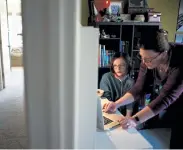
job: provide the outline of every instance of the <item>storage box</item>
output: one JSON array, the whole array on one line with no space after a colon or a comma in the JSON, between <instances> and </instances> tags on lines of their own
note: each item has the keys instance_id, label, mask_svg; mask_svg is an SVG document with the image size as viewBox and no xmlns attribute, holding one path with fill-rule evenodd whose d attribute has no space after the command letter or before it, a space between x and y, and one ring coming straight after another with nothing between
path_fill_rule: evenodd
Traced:
<instances>
[{"instance_id":1,"label":"storage box","mask_svg":"<svg viewBox=\"0 0 183 150\"><path fill-rule=\"evenodd\" d=\"M120 17L123 22L128 21L132 20L131 19L131 14L120 14Z\"/></svg>"},{"instance_id":2,"label":"storage box","mask_svg":"<svg viewBox=\"0 0 183 150\"><path fill-rule=\"evenodd\" d=\"M139 8L133 7L129 7L128 9L128 13L131 14L142 13L140 14L145 13L153 12L154 8Z\"/></svg>"},{"instance_id":3,"label":"storage box","mask_svg":"<svg viewBox=\"0 0 183 150\"><path fill-rule=\"evenodd\" d=\"M161 21L160 17L161 19L161 13L155 12L149 12L148 15L148 22L160 22Z\"/></svg>"},{"instance_id":4,"label":"storage box","mask_svg":"<svg viewBox=\"0 0 183 150\"><path fill-rule=\"evenodd\" d=\"M135 7L140 8L138 7L142 8L145 7L145 0L130 0L128 1L129 3L129 7Z\"/></svg>"}]
</instances>

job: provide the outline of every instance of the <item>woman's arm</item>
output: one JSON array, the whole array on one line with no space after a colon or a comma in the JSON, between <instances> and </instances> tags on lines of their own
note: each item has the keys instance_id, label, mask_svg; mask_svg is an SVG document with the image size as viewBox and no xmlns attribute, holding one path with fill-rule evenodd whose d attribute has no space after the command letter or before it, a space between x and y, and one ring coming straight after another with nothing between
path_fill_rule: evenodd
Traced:
<instances>
[{"instance_id":1,"label":"woman's arm","mask_svg":"<svg viewBox=\"0 0 183 150\"><path fill-rule=\"evenodd\" d=\"M182 67L178 68L177 67L172 69L171 70L169 74L166 82L163 86L160 92L159 96L158 96L148 105L155 114L155 115L162 111L163 110L167 108L178 99L183 92L183 69Z\"/></svg>"},{"instance_id":2,"label":"woman's arm","mask_svg":"<svg viewBox=\"0 0 183 150\"><path fill-rule=\"evenodd\" d=\"M174 68L169 75L167 80L163 87L162 88L160 93L158 97L152 101L149 105L133 116L133 117L138 116L139 120L140 123L144 122L149 119L158 114L162 111L168 107L179 98L179 97L183 92L183 72L182 68Z\"/></svg>"},{"instance_id":3,"label":"woman's arm","mask_svg":"<svg viewBox=\"0 0 183 150\"><path fill-rule=\"evenodd\" d=\"M125 95L115 102L117 108L121 107L122 106L127 105L134 102L135 101L133 95L130 93L126 93Z\"/></svg>"},{"instance_id":4,"label":"woman's arm","mask_svg":"<svg viewBox=\"0 0 183 150\"><path fill-rule=\"evenodd\" d=\"M119 121L122 126L123 129L126 129L135 127L139 124L142 123L151 118L154 116L155 116L155 115L151 109L152 108L149 108L148 106L146 107L142 110L132 117L122 117Z\"/></svg>"},{"instance_id":5,"label":"woman's arm","mask_svg":"<svg viewBox=\"0 0 183 150\"><path fill-rule=\"evenodd\" d=\"M127 93L134 85L134 80L130 78L126 81L123 91L123 93ZM126 115L127 117L131 117L133 112L134 105L133 101L132 103L126 105Z\"/></svg>"},{"instance_id":6,"label":"woman's arm","mask_svg":"<svg viewBox=\"0 0 183 150\"><path fill-rule=\"evenodd\" d=\"M145 82L147 75L146 77L147 71L146 67L142 62L141 64L137 80L135 84L125 95L115 102L117 107L118 109L118 107L126 105L134 102L139 96L143 91L144 86Z\"/></svg>"},{"instance_id":7,"label":"woman's arm","mask_svg":"<svg viewBox=\"0 0 183 150\"><path fill-rule=\"evenodd\" d=\"M134 115L132 118L135 118L137 116L139 118L139 122L136 123L138 124L142 123L155 116L154 112L152 111L150 107L146 106L146 107Z\"/></svg>"}]
</instances>

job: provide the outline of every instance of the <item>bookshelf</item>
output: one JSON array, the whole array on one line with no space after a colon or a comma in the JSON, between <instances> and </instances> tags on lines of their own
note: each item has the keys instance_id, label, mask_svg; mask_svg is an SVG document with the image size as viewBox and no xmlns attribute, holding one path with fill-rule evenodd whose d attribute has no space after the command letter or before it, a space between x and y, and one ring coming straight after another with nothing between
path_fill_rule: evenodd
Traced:
<instances>
[{"instance_id":1,"label":"bookshelf","mask_svg":"<svg viewBox=\"0 0 183 150\"><path fill-rule=\"evenodd\" d=\"M140 60L136 57L139 52L138 48L137 47L138 40L140 39L142 33L145 32L149 32L149 33L153 32L155 33L157 29L161 28L161 23L151 22L98 22L96 23L88 24L98 28L99 28L100 33L99 38L99 58L98 69L99 67L98 76L98 87L103 74L110 71L110 63L112 56L115 52L125 52L129 54L131 58L132 69L130 75L135 81L138 75L140 63ZM104 37L102 33L106 32Z\"/></svg>"},{"instance_id":2,"label":"bookshelf","mask_svg":"<svg viewBox=\"0 0 183 150\"><path fill-rule=\"evenodd\" d=\"M131 59L130 62L132 66L132 69L129 75L136 81L139 71L140 64L140 60L136 57L139 52L137 45L140 39L142 34L145 33L148 35L155 36L156 31L161 28L161 22L148 22L149 18L148 13L152 11L153 12L153 8L148 8L147 6L134 9L129 7L127 0L118 0L119 2L123 2L122 6L124 12L119 14L130 14L131 18L129 19L124 19L114 20L108 18L115 16L116 14L112 12L112 16L106 16L111 14L103 9L101 12L97 10L103 18L103 22L95 22L100 20L100 16L98 19L93 6L94 4L94 0L88 0L89 10L88 26L93 26L99 28L100 34L99 34L98 65L98 88L100 88L100 82L103 75L104 74L110 71L110 62L111 58L110 53L119 52L124 52L128 53ZM145 87L144 94L140 95L139 99L134 108L134 112L136 112L143 108L145 105L146 98L146 94L152 94L153 97L155 89L153 81L148 80ZM135 17L137 14L144 15L145 20L142 22L135 21ZM153 74L148 72L146 76L150 76ZM110 20L111 22L106 22ZM117 21L113 23L112 21Z\"/></svg>"}]
</instances>

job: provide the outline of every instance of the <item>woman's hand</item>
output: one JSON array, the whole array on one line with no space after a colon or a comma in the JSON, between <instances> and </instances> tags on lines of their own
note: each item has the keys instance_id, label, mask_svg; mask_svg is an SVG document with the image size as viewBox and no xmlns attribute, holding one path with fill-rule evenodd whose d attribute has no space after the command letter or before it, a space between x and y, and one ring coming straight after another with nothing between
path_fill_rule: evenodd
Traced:
<instances>
[{"instance_id":1,"label":"woman's hand","mask_svg":"<svg viewBox=\"0 0 183 150\"><path fill-rule=\"evenodd\" d=\"M136 120L132 117L122 117L119 121L119 122L121 125L123 129L127 129L134 128L138 125L137 124Z\"/></svg>"},{"instance_id":2,"label":"woman's hand","mask_svg":"<svg viewBox=\"0 0 183 150\"><path fill-rule=\"evenodd\" d=\"M114 113L115 112L117 108L115 103L111 101L109 102L104 104L103 107L103 111L107 113Z\"/></svg>"}]
</instances>

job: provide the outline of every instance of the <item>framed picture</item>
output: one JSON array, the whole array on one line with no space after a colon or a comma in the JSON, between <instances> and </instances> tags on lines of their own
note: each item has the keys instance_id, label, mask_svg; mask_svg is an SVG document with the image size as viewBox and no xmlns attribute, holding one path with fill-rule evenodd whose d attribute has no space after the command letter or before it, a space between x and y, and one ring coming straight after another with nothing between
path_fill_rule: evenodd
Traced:
<instances>
[{"instance_id":1,"label":"framed picture","mask_svg":"<svg viewBox=\"0 0 183 150\"><path fill-rule=\"evenodd\" d=\"M129 0L129 7L145 7L145 0Z\"/></svg>"},{"instance_id":2,"label":"framed picture","mask_svg":"<svg viewBox=\"0 0 183 150\"><path fill-rule=\"evenodd\" d=\"M183 32L183 0L180 0L179 5L179 13L177 19L177 32Z\"/></svg>"},{"instance_id":3,"label":"framed picture","mask_svg":"<svg viewBox=\"0 0 183 150\"><path fill-rule=\"evenodd\" d=\"M183 34L181 34L177 33L175 36L175 43L183 43Z\"/></svg>"},{"instance_id":4,"label":"framed picture","mask_svg":"<svg viewBox=\"0 0 183 150\"><path fill-rule=\"evenodd\" d=\"M112 15L123 14L124 12L123 7L124 9L124 5L123 1L111 1L108 9L109 14Z\"/></svg>"}]
</instances>

